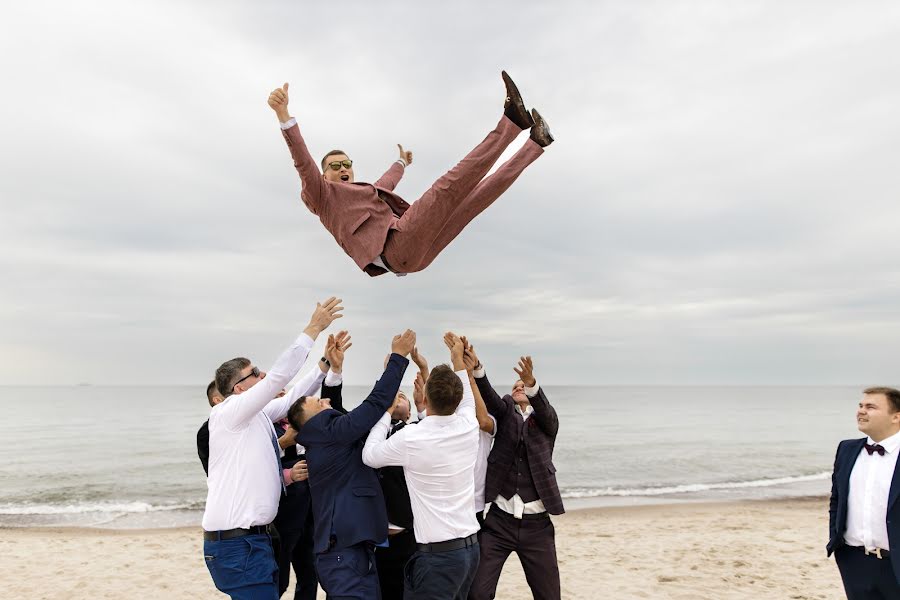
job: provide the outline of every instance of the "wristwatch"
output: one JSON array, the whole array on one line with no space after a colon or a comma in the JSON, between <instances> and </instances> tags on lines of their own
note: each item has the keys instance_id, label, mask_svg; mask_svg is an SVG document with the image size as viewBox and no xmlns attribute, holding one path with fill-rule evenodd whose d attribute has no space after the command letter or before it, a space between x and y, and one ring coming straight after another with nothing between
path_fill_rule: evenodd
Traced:
<instances>
[{"instance_id":1,"label":"wristwatch","mask_svg":"<svg viewBox=\"0 0 900 600\"><path fill-rule=\"evenodd\" d=\"M331 365L330 361L324 356L322 356L320 360L320 362L322 362L328 367L332 366Z\"/></svg>"}]
</instances>

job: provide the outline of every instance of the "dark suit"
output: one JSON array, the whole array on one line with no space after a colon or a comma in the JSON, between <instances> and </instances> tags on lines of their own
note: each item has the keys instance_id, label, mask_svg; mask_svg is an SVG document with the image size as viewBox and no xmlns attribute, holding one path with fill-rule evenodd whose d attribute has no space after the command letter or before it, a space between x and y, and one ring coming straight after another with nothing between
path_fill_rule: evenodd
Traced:
<instances>
[{"instance_id":1,"label":"dark suit","mask_svg":"<svg viewBox=\"0 0 900 600\"><path fill-rule=\"evenodd\" d=\"M563 514L564 508L556 480L552 456L559 425L557 414L540 387L534 397L528 398L534 411L526 421L516 410L516 405L510 395L498 396L486 376L474 379L489 412L497 420L497 430L488 460L485 487L485 502L493 502L499 494L508 499L518 493L525 503L538 499L542 501L547 512L539 515L524 515L522 519L517 519L493 505L485 518L480 535L481 556L478 569L468 597L474 600L493 598L502 567L511 552L517 552L535 598L551 600L560 598L560 583L555 544L555 531L548 514Z\"/></svg>"},{"instance_id":2,"label":"dark suit","mask_svg":"<svg viewBox=\"0 0 900 600\"><path fill-rule=\"evenodd\" d=\"M866 555L861 551L847 547L843 536L847 527L848 501L850 493L850 477L857 460L868 438L843 440L838 446L832 477L832 487L829 510L829 539L826 549L829 557L833 552L839 567L847 596L850 600L887 599L900 598L900 505L897 501L900 496L900 460L896 465L890 487L887 507L886 522L890 552L889 560L879 559L873 555Z\"/></svg>"},{"instance_id":3,"label":"dark suit","mask_svg":"<svg viewBox=\"0 0 900 600\"><path fill-rule=\"evenodd\" d=\"M296 582L294 593L294 600L315 600L318 588L318 581L315 570L315 554L313 550L313 519L310 490L308 481L299 481L287 486L286 493L279 504L278 512L273 523L280 537L280 542L276 557L279 569L279 592L282 596L289 586L291 565L295 574ZM322 384L321 397L330 399L332 408L342 413L346 413L342 404L342 385L330 386ZM281 466L285 469L291 469L297 461L305 460L305 454L298 454L296 444L284 449ZM285 428L277 422L274 426L278 438L284 434Z\"/></svg>"},{"instance_id":4,"label":"dark suit","mask_svg":"<svg viewBox=\"0 0 900 600\"><path fill-rule=\"evenodd\" d=\"M345 415L335 410L325 410L310 418L300 429L296 440L305 447L314 517L314 544L317 570L320 582L330 598L377 598L378 582L372 548L386 540L388 528L385 505L377 473L362 463L362 451L367 434L389 408L397 393L409 360L396 354L392 354L383 374L367 398L356 408Z\"/></svg>"}]
</instances>

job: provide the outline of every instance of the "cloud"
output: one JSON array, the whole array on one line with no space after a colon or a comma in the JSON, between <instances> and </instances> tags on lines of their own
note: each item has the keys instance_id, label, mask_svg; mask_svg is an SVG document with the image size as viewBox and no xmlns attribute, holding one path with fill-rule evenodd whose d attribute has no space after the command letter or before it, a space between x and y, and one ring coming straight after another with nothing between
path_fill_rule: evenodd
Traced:
<instances>
[{"instance_id":1,"label":"cloud","mask_svg":"<svg viewBox=\"0 0 900 600\"><path fill-rule=\"evenodd\" d=\"M7 93L0 97L0 202L1 216L0 375L5 383L204 383L220 361L242 353L269 362L303 325L316 300L334 293L344 297L354 342L346 373L350 384L372 381L393 333L413 326L433 364L444 356L439 334L450 327L470 335L499 382L513 379L511 368L519 354L534 354L542 380L552 383L891 383L900 281L896 175L898 131L900 8L885 2L876 9L814 3L455 3L438 7L424 3L216 3L99 1L85 5L57 2L22 3L4 8L0 52ZM315 156L341 146L356 160L358 180L375 180L393 159L398 141L417 155L397 191L412 202L495 124L502 107L501 67L514 75L525 97L545 114L558 141L423 274L370 279L356 268L299 200L299 182L265 97L274 86L291 81L291 105Z\"/></svg>"}]
</instances>

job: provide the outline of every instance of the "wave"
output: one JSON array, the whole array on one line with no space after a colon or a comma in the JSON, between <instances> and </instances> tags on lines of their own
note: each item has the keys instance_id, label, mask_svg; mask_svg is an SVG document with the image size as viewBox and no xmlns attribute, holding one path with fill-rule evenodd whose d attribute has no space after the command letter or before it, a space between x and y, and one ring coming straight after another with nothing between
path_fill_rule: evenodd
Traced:
<instances>
[{"instance_id":1,"label":"wave","mask_svg":"<svg viewBox=\"0 0 900 600\"><path fill-rule=\"evenodd\" d=\"M721 490L768 487L796 483L825 480L831 477L832 472L828 471L809 475L742 481L701 484L685 484L663 487L627 488L566 488L562 490L562 497L569 498L652 496L702 492L716 490Z\"/></svg>"},{"instance_id":2,"label":"wave","mask_svg":"<svg viewBox=\"0 0 900 600\"><path fill-rule=\"evenodd\" d=\"M62 505L48 504L0 504L0 515L57 515L97 513L142 513L183 510L202 510L204 502L156 505L138 501L131 502L103 502Z\"/></svg>"}]
</instances>

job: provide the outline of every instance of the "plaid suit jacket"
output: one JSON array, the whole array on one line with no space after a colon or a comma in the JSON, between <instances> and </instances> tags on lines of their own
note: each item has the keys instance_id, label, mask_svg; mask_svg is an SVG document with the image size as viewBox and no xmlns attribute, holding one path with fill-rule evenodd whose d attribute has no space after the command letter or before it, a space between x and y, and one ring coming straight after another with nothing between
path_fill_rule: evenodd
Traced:
<instances>
[{"instance_id":1,"label":"plaid suit jacket","mask_svg":"<svg viewBox=\"0 0 900 600\"><path fill-rule=\"evenodd\" d=\"M489 456L485 487L485 501L490 502L496 498L506 476L513 470L516 448L520 439L526 446L531 473L537 491L548 513L557 515L565 512L555 475L556 469L552 462L552 454L559 427L557 414L540 387L535 397L529 398L534 411L526 422L515 409L515 403L510 395L500 397L490 384L486 375L475 380L489 412L497 421L497 430L493 447Z\"/></svg>"}]
</instances>

